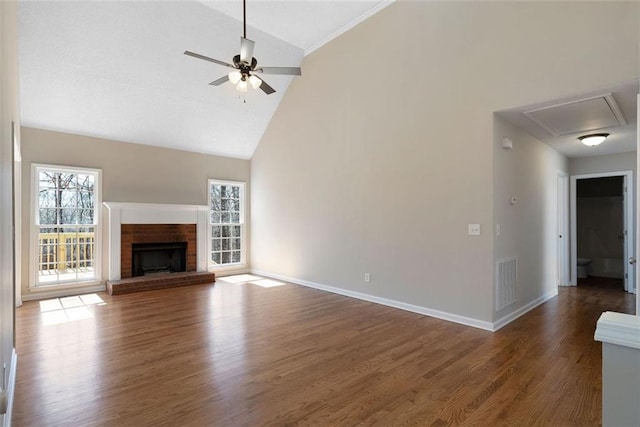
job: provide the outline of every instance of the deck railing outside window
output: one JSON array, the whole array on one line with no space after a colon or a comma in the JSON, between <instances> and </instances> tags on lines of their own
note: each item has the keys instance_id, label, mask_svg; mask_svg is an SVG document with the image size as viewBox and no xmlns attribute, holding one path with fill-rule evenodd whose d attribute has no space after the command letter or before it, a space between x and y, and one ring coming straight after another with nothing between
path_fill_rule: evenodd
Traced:
<instances>
[{"instance_id":1,"label":"deck railing outside window","mask_svg":"<svg viewBox=\"0 0 640 427\"><path fill-rule=\"evenodd\" d=\"M40 232L38 238L38 262L39 282L76 280L85 276L92 277L94 268L95 234L91 228L82 227L83 230L59 232Z\"/></svg>"}]
</instances>

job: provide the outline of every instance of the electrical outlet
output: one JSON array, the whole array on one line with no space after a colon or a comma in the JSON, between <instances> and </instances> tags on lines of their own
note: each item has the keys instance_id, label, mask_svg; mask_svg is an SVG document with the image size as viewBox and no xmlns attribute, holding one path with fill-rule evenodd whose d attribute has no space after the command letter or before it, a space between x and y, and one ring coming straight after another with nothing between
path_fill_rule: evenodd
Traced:
<instances>
[{"instance_id":1,"label":"electrical outlet","mask_svg":"<svg viewBox=\"0 0 640 427\"><path fill-rule=\"evenodd\" d=\"M480 224L468 224L468 235L480 235Z\"/></svg>"},{"instance_id":2,"label":"electrical outlet","mask_svg":"<svg viewBox=\"0 0 640 427\"><path fill-rule=\"evenodd\" d=\"M364 276L364 281L367 283L371 282L370 281L370 275L369 273L365 273Z\"/></svg>"}]
</instances>

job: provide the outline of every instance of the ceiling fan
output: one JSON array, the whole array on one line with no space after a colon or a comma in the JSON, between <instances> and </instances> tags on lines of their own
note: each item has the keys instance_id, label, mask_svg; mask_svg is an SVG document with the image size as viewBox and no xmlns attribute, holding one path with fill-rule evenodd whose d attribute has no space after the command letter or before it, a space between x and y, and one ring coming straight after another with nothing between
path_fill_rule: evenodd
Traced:
<instances>
[{"instance_id":1,"label":"ceiling fan","mask_svg":"<svg viewBox=\"0 0 640 427\"><path fill-rule=\"evenodd\" d=\"M249 84L255 89L259 88L267 95L277 92L261 78L255 75L255 73L301 76L301 69L298 67L258 67L257 59L253 55L255 41L246 38L246 0L243 0L243 36L241 37L240 54L233 57L232 64L189 51L185 51L184 54L220 65L234 69L229 74L211 82L209 85L218 86L228 81L235 85L238 91L246 94Z\"/></svg>"}]
</instances>

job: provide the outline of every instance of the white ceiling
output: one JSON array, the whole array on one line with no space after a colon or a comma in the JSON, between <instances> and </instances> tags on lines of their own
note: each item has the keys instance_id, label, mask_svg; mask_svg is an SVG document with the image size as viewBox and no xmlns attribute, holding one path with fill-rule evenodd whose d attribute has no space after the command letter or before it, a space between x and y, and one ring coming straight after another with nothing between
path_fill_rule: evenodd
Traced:
<instances>
[{"instance_id":1,"label":"white ceiling","mask_svg":"<svg viewBox=\"0 0 640 427\"><path fill-rule=\"evenodd\" d=\"M614 87L604 88L593 92L503 111L498 114L569 158L585 157L636 151L637 141L637 96L639 89L638 81ZM602 145L588 148L576 138L589 133L609 133L610 135Z\"/></svg>"},{"instance_id":2,"label":"white ceiling","mask_svg":"<svg viewBox=\"0 0 640 427\"><path fill-rule=\"evenodd\" d=\"M260 91L249 91L245 104L231 84L213 88L208 83L226 74L227 68L183 55L188 50L228 62L238 53L242 26L242 1L166 1L152 2L118 1L105 2L84 0L76 2L58 1L22 1L19 10L19 56L22 125L26 126L117 140L241 158L250 158L285 92L294 77L269 75L264 78L278 92L268 96ZM247 5L248 37L256 41L254 55L262 66L300 66L305 55L388 5L393 0L363 1L248 0Z\"/></svg>"}]
</instances>

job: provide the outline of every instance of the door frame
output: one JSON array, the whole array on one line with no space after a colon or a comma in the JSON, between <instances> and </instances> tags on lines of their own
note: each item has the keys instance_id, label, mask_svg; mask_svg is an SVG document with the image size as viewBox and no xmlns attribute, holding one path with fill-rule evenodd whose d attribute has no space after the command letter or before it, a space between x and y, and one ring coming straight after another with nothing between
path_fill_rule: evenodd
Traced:
<instances>
[{"instance_id":1,"label":"door frame","mask_svg":"<svg viewBox=\"0 0 640 427\"><path fill-rule=\"evenodd\" d=\"M618 171L599 173L576 175L571 176L571 188L570 192L571 200L571 286L577 286L577 197L576 193L577 187L577 180L582 179L586 179L623 176L625 190L623 211L624 221L624 225L626 233L625 237L623 261L624 271L626 275L625 288L629 287L634 292L636 292L635 281L635 269L629 265L628 260L635 252L634 240L633 201L634 194L633 187L633 172L630 170Z\"/></svg>"}]
</instances>

